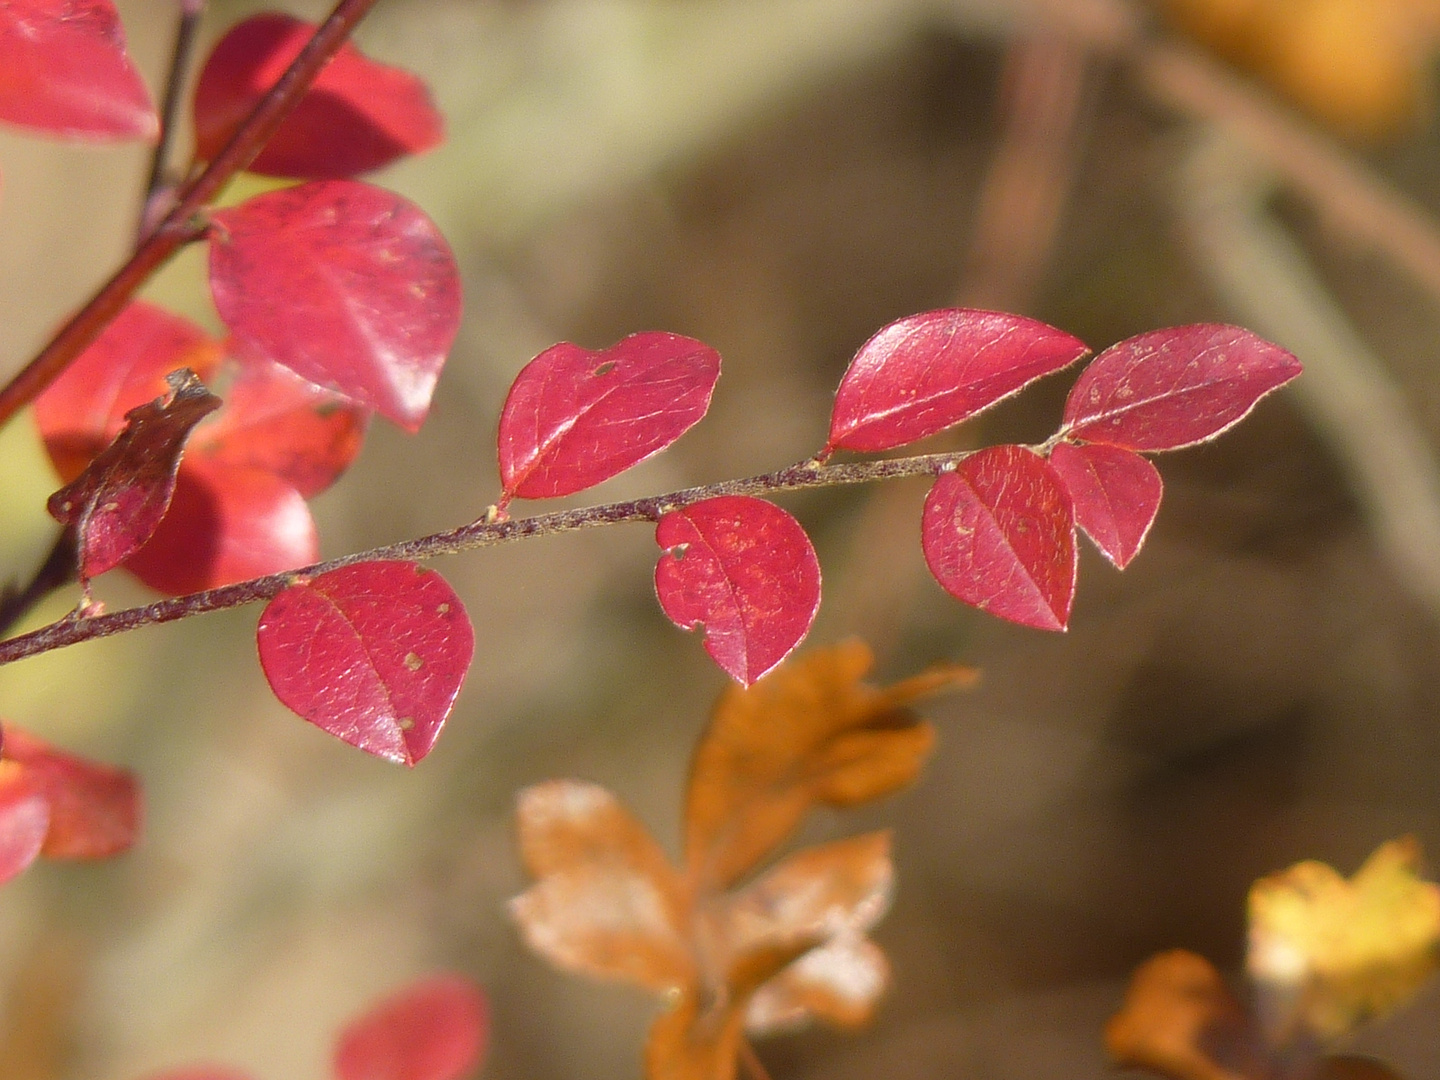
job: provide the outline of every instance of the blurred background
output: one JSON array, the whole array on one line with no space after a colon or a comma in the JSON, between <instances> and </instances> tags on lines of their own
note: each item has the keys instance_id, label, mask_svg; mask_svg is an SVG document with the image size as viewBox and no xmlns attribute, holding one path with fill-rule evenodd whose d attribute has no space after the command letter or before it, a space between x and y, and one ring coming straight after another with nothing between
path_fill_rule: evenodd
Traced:
<instances>
[{"instance_id":1,"label":"blurred background","mask_svg":"<svg viewBox=\"0 0 1440 1080\"><path fill-rule=\"evenodd\" d=\"M1184 945L1234 973L1243 957L1245 891L1256 876L1313 856L1350 873L1378 842L1409 831L1440 851L1440 224L1440 143L1429 60L1440 38L1437 0L668 0L385 0L359 30L364 50L426 76L451 127L444 147L374 178L414 199L441 225L465 271L466 319L427 424L416 438L376 424L358 465L314 504L327 556L470 521L496 496L493 436L504 391L524 361L562 338L597 348L643 328L691 334L720 349L726 366L709 419L670 451L592 493L603 501L769 470L807 457L823 442L831 393L855 348L886 321L956 302L1034 314L1101 347L1140 331L1188 321L1238 321L1299 353L1308 373L1214 445L1162 456L1167 497L1147 547L1123 576L1085 546L1071 632L1057 637L1012 627L952 602L926 575L917 538L923 481L784 498L816 539L826 595L811 643L865 637L888 681L942 658L981 666L981 688L928 706L941 747L918 787L874 809L816 819L807 839L895 825L899 897L875 936L892 958L896 982L874 1026L857 1035L813 1032L759 1044L775 1078L1102 1076L1101 1029L1134 966L1155 950ZM654 605L650 530L624 527L468 554L439 563L476 622L477 659L444 738L410 774L342 746L275 703L254 660L252 609L124 635L0 669L0 716L75 751L137 769L149 799L147 837L132 855L92 866L41 864L0 893L0 1080L135 1080L152 1070L202 1061L244 1067L263 1080L321 1080L339 1024L413 975L444 967L474 975L493 995L491 1078L635 1077L653 1001L560 974L524 950L502 904L525 885L510 835L514 793L529 782L571 775L611 786L675 852L685 763L724 676ZM60 145L0 131L0 373L16 370L127 252L147 161L143 149ZM54 538L42 504L56 482L25 416L0 434L0 570L26 576ZM1056 426L1070 372L932 443L934 449L1043 438ZM1411 1078L1440 1077L1438 992L1360 1039ZM158 87L170 46L174 10L165 0L120 0L135 57ZM198 250L166 269L146 295L212 324ZM259 4L218 0L206 18L206 42ZM98 590L113 607L149 597L118 573ZM64 595L31 620L56 619L75 601Z\"/></svg>"}]
</instances>

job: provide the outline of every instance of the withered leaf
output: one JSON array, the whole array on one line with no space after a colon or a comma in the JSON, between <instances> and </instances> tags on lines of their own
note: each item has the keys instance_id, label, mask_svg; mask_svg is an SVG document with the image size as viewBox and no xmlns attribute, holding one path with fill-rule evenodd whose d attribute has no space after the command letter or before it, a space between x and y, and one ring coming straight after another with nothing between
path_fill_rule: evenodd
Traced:
<instances>
[{"instance_id":1,"label":"withered leaf","mask_svg":"<svg viewBox=\"0 0 1440 1080\"><path fill-rule=\"evenodd\" d=\"M1105 1045L1116 1065L1150 1070L1178 1080L1263 1080L1270 1072L1257 1036L1246 1013L1207 959L1186 950L1174 950L1153 956L1134 972L1122 1009L1105 1027Z\"/></svg>"},{"instance_id":2,"label":"withered leaf","mask_svg":"<svg viewBox=\"0 0 1440 1080\"><path fill-rule=\"evenodd\" d=\"M1400 1075L1382 1063L1368 1058L1346 1055L1328 1057L1323 1060L1315 1076L1315 1080L1401 1080Z\"/></svg>"},{"instance_id":3,"label":"withered leaf","mask_svg":"<svg viewBox=\"0 0 1440 1080\"><path fill-rule=\"evenodd\" d=\"M1413 836L1383 843L1350 880L1322 862L1306 861L1255 882L1250 893L1247 968L1260 996L1270 1038L1280 1046L1302 1036L1327 1041L1344 1036L1369 1017L1386 1014L1409 999L1440 965L1440 886L1420 878L1421 848Z\"/></svg>"},{"instance_id":4,"label":"withered leaf","mask_svg":"<svg viewBox=\"0 0 1440 1080\"><path fill-rule=\"evenodd\" d=\"M686 856L691 882L702 888L725 888L741 878L792 832L813 805L848 806L887 795L909 784L917 775L933 745L934 731L905 706L912 702L951 687L973 685L975 670L959 666L940 666L884 689L860 681L874 662L868 647L857 640L805 654L748 688L730 687L719 699L691 766L686 813Z\"/></svg>"},{"instance_id":5,"label":"withered leaf","mask_svg":"<svg viewBox=\"0 0 1440 1080\"><path fill-rule=\"evenodd\" d=\"M595 977L624 980L663 994L693 983L697 969L683 932L689 906L677 874L646 829L604 787L576 781L557 779L525 789L518 798L519 845L527 870L538 880L530 889L510 901L510 909L529 945L558 966Z\"/></svg>"},{"instance_id":6,"label":"withered leaf","mask_svg":"<svg viewBox=\"0 0 1440 1080\"><path fill-rule=\"evenodd\" d=\"M221 399L210 393L188 367L166 376L172 394L129 410L122 432L73 481L52 495L46 506L54 519L75 529L78 541L80 577L84 583L117 565L140 548L153 535L171 502L183 447L196 423L221 405Z\"/></svg>"}]
</instances>

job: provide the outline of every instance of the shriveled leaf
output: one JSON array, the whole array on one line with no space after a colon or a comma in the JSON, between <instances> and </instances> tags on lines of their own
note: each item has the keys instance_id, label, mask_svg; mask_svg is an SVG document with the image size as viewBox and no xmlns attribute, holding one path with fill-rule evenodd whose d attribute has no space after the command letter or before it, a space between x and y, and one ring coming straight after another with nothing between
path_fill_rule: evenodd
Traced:
<instances>
[{"instance_id":1,"label":"shriveled leaf","mask_svg":"<svg viewBox=\"0 0 1440 1080\"><path fill-rule=\"evenodd\" d=\"M884 327L857 352L837 391L827 448L878 451L902 446L966 420L1041 377L1064 368L1090 351L1081 341L1043 323L1017 315L968 309L943 309L910 316Z\"/></svg>"},{"instance_id":2,"label":"shriveled leaf","mask_svg":"<svg viewBox=\"0 0 1440 1080\"><path fill-rule=\"evenodd\" d=\"M814 804L848 806L888 795L913 781L933 746L933 731L905 706L945 689L974 684L975 671L957 666L940 666L884 689L861 682L873 663L869 648L857 640L806 654L749 688L730 687L719 699L691 766L686 809L686 860L692 880L712 888L725 888L748 872L793 830Z\"/></svg>"},{"instance_id":3,"label":"shriveled leaf","mask_svg":"<svg viewBox=\"0 0 1440 1080\"><path fill-rule=\"evenodd\" d=\"M889 981L889 964L882 950L860 932L846 931L800 957L757 990L746 1011L745 1028L756 1035L797 1029L816 1019L843 1028L857 1027L869 1021Z\"/></svg>"},{"instance_id":4,"label":"shriveled leaf","mask_svg":"<svg viewBox=\"0 0 1440 1080\"><path fill-rule=\"evenodd\" d=\"M269 601L256 630L260 661L274 693L286 706L329 733L376 756L412 767L430 752L454 704L473 656L473 631L460 600L438 573L405 561L362 562L299 581Z\"/></svg>"},{"instance_id":5,"label":"shriveled leaf","mask_svg":"<svg viewBox=\"0 0 1440 1080\"><path fill-rule=\"evenodd\" d=\"M962 461L956 470L941 474L927 497L922 520L922 547L931 572L946 591L966 603L1016 623L1044 630L1065 630L1075 590L1077 557L1072 500L1058 474L1043 458L1020 446L1002 445L981 450Z\"/></svg>"},{"instance_id":6,"label":"shriveled leaf","mask_svg":"<svg viewBox=\"0 0 1440 1080\"><path fill-rule=\"evenodd\" d=\"M664 613L682 630L704 629L706 651L729 676L747 686L774 668L802 641L817 613L820 601L820 567L807 533L791 515L768 501L747 496L722 496L697 502L662 516L655 537L664 552L656 566L655 588Z\"/></svg>"},{"instance_id":7,"label":"shriveled leaf","mask_svg":"<svg viewBox=\"0 0 1440 1080\"><path fill-rule=\"evenodd\" d=\"M1176 1080L1264 1080L1272 1074L1250 1020L1209 961L1196 954L1179 949L1153 956L1135 971L1121 1011L1107 1023L1104 1040L1111 1059L1119 1066L1150 1070Z\"/></svg>"},{"instance_id":8,"label":"shriveled leaf","mask_svg":"<svg viewBox=\"0 0 1440 1080\"><path fill-rule=\"evenodd\" d=\"M484 995L471 981L457 975L442 975L419 981L375 1007L346 1027L338 1039L333 1067L336 1080L460 1080L476 1067L483 1053L488 1027L488 1008Z\"/></svg>"},{"instance_id":9,"label":"shriveled leaf","mask_svg":"<svg viewBox=\"0 0 1440 1080\"><path fill-rule=\"evenodd\" d=\"M1401 1075L1379 1061L1357 1056L1344 1055L1327 1057L1322 1061L1315 1074L1315 1080L1401 1080Z\"/></svg>"},{"instance_id":10,"label":"shriveled leaf","mask_svg":"<svg viewBox=\"0 0 1440 1080\"><path fill-rule=\"evenodd\" d=\"M127 770L88 760L57 749L40 739L14 727L5 728L3 758L18 765L49 806L49 826L41 853L52 859L94 859L108 857L127 850L137 838L142 814L141 794L137 778Z\"/></svg>"},{"instance_id":11,"label":"shriveled leaf","mask_svg":"<svg viewBox=\"0 0 1440 1080\"><path fill-rule=\"evenodd\" d=\"M1247 970L1256 985L1271 1037L1279 1044L1301 1036L1330 1041L1348 1033L1366 1019L1387 1014L1413 996L1440 964L1440 886L1420 878L1421 847L1412 836L1382 844L1349 881L1326 864L1307 860L1256 882L1250 890Z\"/></svg>"},{"instance_id":12,"label":"shriveled leaf","mask_svg":"<svg viewBox=\"0 0 1440 1080\"><path fill-rule=\"evenodd\" d=\"M1104 351L1084 369L1066 400L1062 431L1069 437L1141 451L1172 450L1210 440L1243 419L1263 397L1300 374L1301 366L1293 354L1241 328L1218 324L1197 324L1152 331L1123 341Z\"/></svg>"},{"instance_id":13,"label":"shriveled leaf","mask_svg":"<svg viewBox=\"0 0 1440 1080\"><path fill-rule=\"evenodd\" d=\"M167 373L188 367L205 380L211 379L221 359L221 346L194 323L141 300L127 305L101 334L35 401L34 416L44 445L63 482L70 483L121 431L128 411L168 392Z\"/></svg>"},{"instance_id":14,"label":"shriveled leaf","mask_svg":"<svg viewBox=\"0 0 1440 1080\"><path fill-rule=\"evenodd\" d=\"M594 486L668 447L706 414L720 369L720 354L702 343L676 334L651 332L632 335L606 350L592 351L565 342L547 349L523 368L510 388L501 417L498 442L500 474L507 495L533 499L566 495Z\"/></svg>"},{"instance_id":15,"label":"shriveled leaf","mask_svg":"<svg viewBox=\"0 0 1440 1080\"><path fill-rule=\"evenodd\" d=\"M423 81L408 71L369 59L350 43L343 45L248 168L263 175L311 179L343 178L377 169L403 156L429 150L443 141L443 122ZM315 31L315 25L274 12L256 15L233 26L217 44L204 65L195 90L194 108L197 154L204 161L215 157L263 95L275 84Z\"/></svg>"},{"instance_id":16,"label":"shriveled leaf","mask_svg":"<svg viewBox=\"0 0 1440 1080\"><path fill-rule=\"evenodd\" d=\"M318 560L319 545L315 524L303 497L290 483L266 471L224 464L194 453L183 462L169 509L148 542L126 560L125 567L149 587L171 595L181 595L308 565Z\"/></svg>"},{"instance_id":17,"label":"shriveled leaf","mask_svg":"<svg viewBox=\"0 0 1440 1080\"><path fill-rule=\"evenodd\" d=\"M129 56L119 16L111 0L8 0L0 6L0 120L69 138L86 139L155 139L160 123L144 82Z\"/></svg>"},{"instance_id":18,"label":"shriveled leaf","mask_svg":"<svg viewBox=\"0 0 1440 1080\"><path fill-rule=\"evenodd\" d=\"M454 258L437 228L417 207L391 192L358 182L337 180L310 183L265 194L213 215L217 230L210 249L210 280L213 299L241 354L271 359L414 432L424 420L440 372L460 322L459 276Z\"/></svg>"},{"instance_id":19,"label":"shriveled leaf","mask_svg":"<svg viewBox=\"0 0 1440 1080\"><path fill-rule=\"evenodd\" d=\"M41 853L50 822L49 803L17 762L0 760L0 884L9 881L28 868Z\"/></svg>"},{"instance_id":20,"label":"shriveled leaf","mask_svg":"<svg viewBox=\"0 0 1440 1080\"><path fill-rule=\"evenodd\" d=\"M694 994L685 994L652 1024L645 1050L645 1080L735 1080L736 1060L743 1032L744 1014L742 1009L725 1004L703 1015Z\"/></svg>"},{"instance_id":21,"label":"shriveled leaf","mask_svg":"<svg viewBox=\"0 0 1440 1080\"><path fill-rule=\"evenodd\" d=\"M219 407L222 400L209 392L192 370L184 369L170 376L171 395L134 408L126 414L126 425L114 441L72 482L53 494L46 505L51 515L63 525L74 527L78 542L80 578L85 582L123 562L152 536L170 504L185 443L196 423Z\"/></svg>"},{"instance_id":22,"label":"shriveled leaf","mask_svg":"<svg viewBox=\"0 0 1440 1080\"><path fill-rule=\"evenodd\" d=\"M526 788L519 797L518 812L520 850L527 869L538 881L510 902L510 910L532 948L560 967L594 977L626 981L662 993L693 983L697 971L686 940L686 902L678 875L644 827L604 787L561 779Z\"/></svg>"},{"instance_id":23,"label":"shriveled leaf","mask_svg":"<svg viewBox=\"0 0 1440 1080\"><path fill-rule=\"evenodd\" d=\"M1062 442L1055 446L1050 455L1051 464L1070 494L1077 524L1116 567L1123 569L1140 549L1157 515L1163 491L1161 475L1148 460L1128 450L1101 444L1076 445Z\"/></svg>"},{"instance_id":24,"label":"shriveled leaf","mask_svg":"<svg viewBox=\"0 0 1440 1080\"><path fill-rule=\"evenodd\" d=\"M353 461L363 442L370 412L340 396L299 377L290 370L267 360L244 360L226 394L226 407L197 434L190 451L224 464L262 470L288 482L306 499L325 490Z\"/></svg>"}]
</instances>

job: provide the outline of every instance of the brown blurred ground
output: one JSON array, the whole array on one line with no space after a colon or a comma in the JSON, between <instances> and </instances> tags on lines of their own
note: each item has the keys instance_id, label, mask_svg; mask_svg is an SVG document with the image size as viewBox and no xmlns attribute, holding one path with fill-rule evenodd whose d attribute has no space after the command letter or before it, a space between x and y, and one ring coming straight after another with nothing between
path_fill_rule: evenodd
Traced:
<instances>
[{"instance_id":1,"label":"brown blurred ground","mask_svg":"<svg viewBox=\"0 0 1440 1080\"><path fill-rule=\"evenodd\" d=\"M1088 1077L1104 1073L1099 1033L1132 967L1156 949L1185 945L1234 970L1243 952L1243 896L1255 876L1310 856L1351 870L1378 841L1409 830L1440 852L1440 632L1385 561L1332 456L1284 393L1213 446L1165 456L1166 501L1148 547L1122 577L1086 548L1071 633L1051 637L1000 624L950 601L923 574L915 525L924 484L789 499L819 548L828 596L812 641L856 634L875 642L886 678L946 656L984 668L980 691L931 706L942 747L920 787L879 809L817 821L815 836L895 824L900 898L876 937L891 953L897 983L875 1026L857 1037L818 1033L760 1045L775 1077ZM273 702L253 661L253 612L234 612L107 641L0 671L0 716L142 772L150 801L147 842L126 860L90 867L41 866L0 894L0 980L10 997L0 1080L122 1080L187 1061L229 1062L270 1080L320 1080L334 1027L407 976L441 965L474 974L494 997L493 1078L633 1077L651 1002L560 975L524 952L501 906L522 884L508 834L513 792L538 779L569 774L609 784L673 847L687 750L723 677L654 607L648 531L615 529L468 555L441 564L477 622L477 661L447 733L424 766L406 775L333 743ZM822 442L829 395L854 348L890 318L953 301L967 270L981 182L994 153L1006 5L861 2L653 4L413 0L381 5L361 41L432 78L454 134L447 148L381 177L433 212L467 271L467 320L427 427L413 440L377 427L358 466L316 505L326 552L335 554L471 519L494 497L493 430L506 383L533 352L562 337L595 347L645 327L692 334L719 348L727 366L710 418L673 450L596 493L618 498L769 469L807 456ZM1101 346L1156 325L1240 317L1212 294L1176 221L1183 126L1103 62L1089 71L1070 197L1028 311ZM59 148L0 134L0 369L13 369L124 250L143 158L137 151ZM1379 258L1340 245L1305 207L1286 205L1285 217L1371 345L1390 363L1424 432L1440 442L1439 308ZM0 439L0 554L22 569L47 540L34 443L18 429ZM1414 1078L1440 1077L1435 989L1362 1040ZM963 431L966 442L1042 437L1054 428L1069 376L1060 376ZM1440 206L1440 142L1433 127L1369 159L1423 202ZM121 4L138 54L153 80L166 47L165 4ZM156 294L198 314L204 294L194 265L170 273ZM138 586L106 582L112 604L140 598ZM217 4L212 30L254 5Z\"/></svg>"}]
</instances>

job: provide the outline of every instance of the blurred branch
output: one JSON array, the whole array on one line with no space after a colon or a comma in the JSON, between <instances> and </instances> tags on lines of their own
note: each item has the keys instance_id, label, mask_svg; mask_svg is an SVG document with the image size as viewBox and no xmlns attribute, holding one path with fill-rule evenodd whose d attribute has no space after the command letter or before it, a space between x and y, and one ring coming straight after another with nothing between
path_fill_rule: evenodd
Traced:
<instances>
[{"instance_id":1,"label":"blurred branch","mask_svg":"<svg viewBox=\"0 0 1440 1080\"><path fill-rule=\"evenodd\" d=\"M1182 165L1176 208L1192 239L1201 267L1225 302L1249 324L1303 357L1307 371L1292 389L1304 411L1334 451L1403 585L1440 616L1440 473L1432 447L1407 407L1404 391L1360 337L1293 239L1265 209L1277 179L1256 166L1253 153L1213 127L1206 127Z\"/></svg>"}]
</instances>

